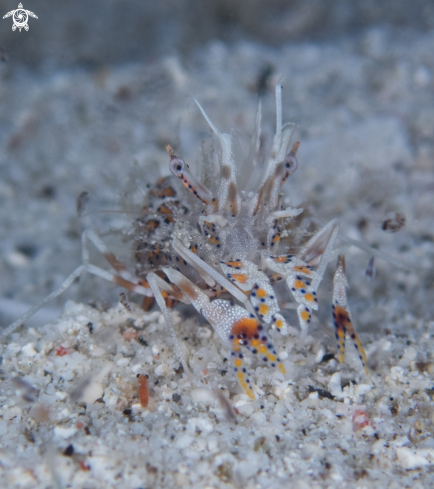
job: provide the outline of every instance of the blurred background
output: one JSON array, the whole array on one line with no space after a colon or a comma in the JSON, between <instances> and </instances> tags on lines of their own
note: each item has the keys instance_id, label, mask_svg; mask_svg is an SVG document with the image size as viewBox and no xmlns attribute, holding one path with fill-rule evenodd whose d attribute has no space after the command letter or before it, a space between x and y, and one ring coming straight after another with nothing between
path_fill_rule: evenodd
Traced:
<instances>
[{"instance_id":1,"label":"blurred background","mask_svg":"<svg viewBox=\"0 0 434 489\"><path fill-rule=\"evenodd\" d=\"M36 70L51 68L72 68L81 67L92 69L107 65L136 61L149 62L168 55L188 55L193 50L212 40L218 39L230 43L246 40L276 47L291 41L328 41L337 37L356 34L371 26L376 25L397 29L428 31L434 27L434 3L429 0L385 0L380 2L373 0L330 0L326 2L319 0L210 0L190 0L130 1L126 3L118 0L69 1L27 0L23 7L36 12L40 21L29 20L30 31L23 35L12 32L9 26L10 20L1 22L1 44L9 52L12 59ZM0 4L4 13L18 7L15 0L3 0Z\"/></svg>"},{"instance_id":2,"label":"blurred background","mask_svg":"<svg viewBox=\"0 0 434 489\"><path fill-rule=\"evenodd\" d=\"M208 0L174 0L123 2L117 0L73 1L25 0L22 6L39 16L28 20L29 30L12 31L12 18L0 19L0 322L3 326L48 294L80 263L80 234L88 225L103 233L119 229L132 218L116 212L79 218L76 209L76 197L85 190L90 195L90 210L119 210L133 188L143 191L157 178L168 173L165 144L170 143L198 169L200 165L202 140L210 137L207 131L190 123L187 116L192 97L198 98L220 130L234 129L248 138L251 134L257 105L263 100L265 134L271 134L274 117L273 84L282 79L285 119L296 122L302 144L299 154L299 169L292 180L287 205L303 205L319 224L339 216L344 233L388 253L406 265L401 269L379 259L375 282L366 281L365 272L370 256L356 252L348 262L352 294L358 297L354 312L360 316L361 330L378 331L401 316L403 311L418 318L432 314L433 295L434 121L434 2L427 0L351 0ZM108 302L120 292L113 287L107 296L106 285L95 284L90 291L78 283L45 310L40 320L55 318L66 298ZM406 227L394 234L382 231L384 221L396 212L406 215ZM1 17L18 6L18 0L0 0Z\"/></svg>"}]
</instances>

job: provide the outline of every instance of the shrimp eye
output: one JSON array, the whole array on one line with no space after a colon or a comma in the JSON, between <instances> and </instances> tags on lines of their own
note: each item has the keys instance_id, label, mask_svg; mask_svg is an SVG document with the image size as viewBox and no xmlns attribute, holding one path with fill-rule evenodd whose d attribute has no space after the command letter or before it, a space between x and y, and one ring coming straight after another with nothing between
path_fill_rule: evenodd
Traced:
<instances>
[{"instance_id":1,"label":"shrimp eye","mask_svg":"<svg viewBox=\"0 0 434 489\"><path fill-rule=\"evenodd\" d=\"M173 174L177 176L179 176L182 172L184 168L185 164L185 162L180 158L176 157L170 160L170 169Z\"/></svg>"},{"instance_id":2,"label":"shrimp eye","mask_svg":"<svg viewBox=\"0 0 434 489\"><path fill-rule=\"evenodd\" d=\"M287 170L289 173L290 174L294 173L297 169L298 165L298 162L295 156L290 153L287 156L285 159L285 166Z\"/></svg>"}]
</instances>

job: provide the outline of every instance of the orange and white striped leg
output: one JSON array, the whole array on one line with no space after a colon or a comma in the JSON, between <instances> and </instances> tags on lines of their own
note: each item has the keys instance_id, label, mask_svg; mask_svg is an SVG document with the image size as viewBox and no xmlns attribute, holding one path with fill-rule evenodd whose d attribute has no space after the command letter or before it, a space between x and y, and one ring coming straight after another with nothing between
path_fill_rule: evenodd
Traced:
<instances>
[{"instance_id":1,"label":"orange and white striped leg","mask_svg":"<svg viewBox=\"0 0 434 489\"><path fill-rule=\"evenodd\" d=\"M198 271L210 287L214 287L216 282L234 297L234 298L238 300L249 310L253 313L253 309L248 302L248 297L237 287L208 264L186 247L178 240L173 240L172 245L176 252L192 266Z\"/></svg>"},{"instance_id":2,"label":"orange and white striped leg","mask_svg":"<svg viewBox=\"0 0 434 489\"><path fill-rule=\"evenodd\" d=\"M150 294L150 289L142 286L142 285L131 282L125 279L93 265L87 262L76 269L61 285L38 304L34 306L3 331L4 336L12 333L22 324L39 310L47 303L61 294L79 277L81 276L83 272L87 272L114 283L121 286L126 289L140 294L146 296Z\"/></svg>"},{"instance_id":3,"label":"orange and white striped leg","mask_svg":"<svg viewBox=\"0 0 434 489\"><path fill-rule=\"evenodd\" d=\"M334 276L333 299L333 316L336 338L338 345L338 353L340 362L344 361L345 337L347 332L352 340L366 373L369 374L367 363L367 357L359 337L356 332L352 321L350 312L347 301L346 288L348 284L345 274L345 258L339 255L337 268Z\"/></svg>"},{"instance_id":4,"label":"orange and white striped leg","mask_svg":"<svg viewBox=\"0 0 434 489\"><path fill-rule=\"evenodd\" d=\"M288 328L286 321L281 314L277 299L273 288L268 277L263 272L258 269L257 265L247 260L236 259L231 261L220 262L220 266L223 272L233 284L245 293L250 293L250 302L257 316L267 324L270 324L277 329L282 334L287 334Z\"/></svg>"},{"instance_id":5,"label":"orange and white striped leg","mask_svg":"<svg viewBox=\"0 0 434 489\"><path fill-rule=\"evenodd\" d=\"M227 347L231 348L231 357L237 379L243 389L251 399L255 398L252 385L243 360L242 346L248 348L255 354L260 354L263 360L273 367L277 367L281 372L285 373L284 367L278 358L274 348L258 319L244 308L226 300L217 299L211 302L204 292L176 270L165 268L164 271L171 282L177 285L181 291L191 302L198 312L202 314L213 327Z\"/></svg>"}]
</instances>

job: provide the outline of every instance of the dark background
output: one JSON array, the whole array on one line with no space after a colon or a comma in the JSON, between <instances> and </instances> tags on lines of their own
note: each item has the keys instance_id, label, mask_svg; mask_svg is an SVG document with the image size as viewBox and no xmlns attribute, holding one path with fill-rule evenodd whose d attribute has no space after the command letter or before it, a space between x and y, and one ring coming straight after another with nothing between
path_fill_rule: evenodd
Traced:
<instances>
[{"instance_id":1,"label":"dark background","mask_svg":"<svg viewBox=\"0 0 434 489\"><path fill-rule=\"evenodd\" d=\"M106 0L78 1L26 0L23 4L24 8L33 11L39 18L29 20L30 30L26 33L11 32L11 19L1 19L0 45L9 53L9 57L35 69L41 69L78 66L91 67L141 60L151 61L166 54L185 54L211 40L216 39L232 42L242 39L264 43L275 47L292 40L326 40L348 34L353 34L375 24L389 25L393 28L429 30L434 26L434 2L429 0L327 0L183 0L133 1ZM16 8L19 0L0 1L1 15Z\"/></svg>"}]
</instances>

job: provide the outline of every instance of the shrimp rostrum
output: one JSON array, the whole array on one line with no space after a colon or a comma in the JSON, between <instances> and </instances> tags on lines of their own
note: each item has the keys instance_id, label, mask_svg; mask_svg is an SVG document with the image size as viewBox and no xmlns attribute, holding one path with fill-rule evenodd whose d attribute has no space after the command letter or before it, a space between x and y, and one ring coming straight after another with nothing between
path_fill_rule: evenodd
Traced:
<instances>
[{"instance_id":1,"label":"shrimp rostrum","mask_svg":"<svg viewBox=\"0 0 434 489\"><path fill-rule=\"evenodd\" d=\"M83 262L58 289L5 330L8 335L47 302L61 293L83 272L91 273L144 296L142 308L148 311L156 301L162 312L174 342L176 353L186 371L188 367L170 318L169 310L180 302L192 305L210 324L230 351L234 373L244 392L251 398L255 398L254 387L245 365L244 356L247 350L272 368L286 373L266 330L272 328L284 335L288 333L288 326L275 291L275 282L285 281L293 302L284 306L296 309L303 338L307 333L314 311L318 309L317 291L330 260L337 256L335 248L339 225L335 219L329 222L306 242L294 245L291 223L303 210L282 206L282 187L297 168L297 153L300 143L289 144L295 127L292 123L282 124L281 85L276 86L276 129L269 158L263 163L258 161L261 132L261 109L259 105L249 157L237 167L234 156L232 136L217 129L198 102L198 106L219 144L219 176L215 189L209 189L194 176L185 162L167 145L172 176L161 178L149 191L143 214L135 222L133 253L136 267L133 273L110 251L93 230L83 232ZM339 255L333 290L333 314L339 359L343 360L346 333L350 336L366 371L366 356L353 324L346 297L345 258ZM102 253L112 268L111 272L89 263L89 241ZM184 203L183 192L190 192L195 198L190 206ZM246 185L240 185L241 176Z\"/></svg>"}]
</instances>

